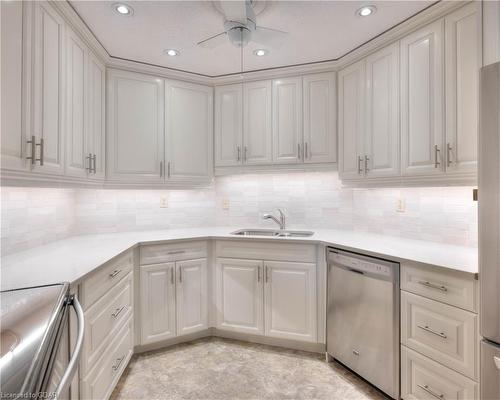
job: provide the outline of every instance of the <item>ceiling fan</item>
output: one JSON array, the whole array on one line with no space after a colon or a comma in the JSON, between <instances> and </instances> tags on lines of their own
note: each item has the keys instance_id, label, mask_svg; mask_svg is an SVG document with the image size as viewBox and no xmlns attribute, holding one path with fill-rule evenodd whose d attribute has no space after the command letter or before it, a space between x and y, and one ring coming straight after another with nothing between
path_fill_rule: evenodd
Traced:
<instances>
[{"instance_id":1,"label":"ceiling fan","mask_svg":"<svg viewBox=\"0 0 500 400\"><path fill-rule=\"evenodd\" d=\"M288 33L283 31L265 27L257 26L255 12L252 4L252 0L235 0L227 1L221 0L216 2L216 8L223 12L225 17L224 26L224 31L214 35L197 43L200 46L206 48L214 48L223 44L228 39L234 46L242 48L246 46L250 41L273 48L279 48L283 43Z\"/></svg>"}]
</instances>

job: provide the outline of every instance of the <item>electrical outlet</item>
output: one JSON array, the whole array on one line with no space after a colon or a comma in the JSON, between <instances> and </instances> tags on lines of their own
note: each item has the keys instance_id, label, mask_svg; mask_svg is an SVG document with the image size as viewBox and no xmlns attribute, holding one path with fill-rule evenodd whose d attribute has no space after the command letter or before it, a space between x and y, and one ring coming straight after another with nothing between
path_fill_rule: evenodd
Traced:
<instances>
[{"instance_id":1,"label":"electrical outlet","mask_svg":"<svg viewBox=\"0 0 500 400\"><path fill-rule=\"evenodd\" d=\"M398 198L396 204L396 211L402 213L404 213L406 210L406 203L404 198Z\"/></svg>"},{"instance_id":2,"label":"electrical outlet","mask_svg":"<svg viewBox=\"0 0 500 400\"><path fill-rule=\"evenodd\" d=\"M168 198L165 196L161 196L160 199L160 208L168 208Z\"/></svg>"},{"instance_id":3,"label":"electrical outlet","mask_svg":"<svg viewBox=\"0 0 500 400\"><path fill-rule=\"evenodd\" d=\"M229 210L230 208L230 204L229 199L223 199L222 205L222 209L225 210Z\"/></svg>"}]
</instances>

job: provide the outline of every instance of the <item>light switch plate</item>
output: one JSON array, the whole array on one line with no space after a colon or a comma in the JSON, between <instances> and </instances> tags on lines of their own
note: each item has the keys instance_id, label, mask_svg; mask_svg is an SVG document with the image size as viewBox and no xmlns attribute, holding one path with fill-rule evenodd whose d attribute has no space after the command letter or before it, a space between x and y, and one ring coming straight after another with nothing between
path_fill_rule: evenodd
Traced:
<instances>
[{"instance_id":1,"label":"light switch plate","mask_svg":"<svg viewBox=\"0 0 500 400\"><path fill-rule=\"evenodd\" d=\"M230 208L230 203L229 199L224 199L222 203L222 209L227 210L231 209Z\"/></svg>"},{"instance_id":2,"label":"light switch plate","mask_svg":"<svg viewBox=\"0 0 500 400\"><path fill-rule=\"evenodd\" d=\"M168 198L165 196L161 196L160 199L160 208L168 208Z\"/></svg>"},{"instance_id":3,"label":"light switch plate","mask_svg":"<svg viewBox=\"0 0 500 400\"><path fill-rule=\"evenodd\" d=\"M406 210L406 202L404 198L398 198L396 202L396 210L397 212L404 213Z\"/></svg>"}]
</instances>

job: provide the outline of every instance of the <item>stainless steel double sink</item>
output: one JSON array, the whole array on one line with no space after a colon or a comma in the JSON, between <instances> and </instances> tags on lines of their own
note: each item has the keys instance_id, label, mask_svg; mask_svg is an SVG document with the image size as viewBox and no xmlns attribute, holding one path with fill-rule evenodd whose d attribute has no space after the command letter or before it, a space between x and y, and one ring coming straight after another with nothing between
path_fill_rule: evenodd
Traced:
<instances>
[{"instance_id":1,"label":"stainless steel double sink","mask_svg":"<svg viewBox=\"0 0 500 400\"><path fill-rule=\"evenodd\" d=\"M242 229L230 233L233 235L242 236L256 236L279 237L287 237L291 238L310 237L315 233L311 231L282 230L266 229Z\"/></svg>"}]
</instances>

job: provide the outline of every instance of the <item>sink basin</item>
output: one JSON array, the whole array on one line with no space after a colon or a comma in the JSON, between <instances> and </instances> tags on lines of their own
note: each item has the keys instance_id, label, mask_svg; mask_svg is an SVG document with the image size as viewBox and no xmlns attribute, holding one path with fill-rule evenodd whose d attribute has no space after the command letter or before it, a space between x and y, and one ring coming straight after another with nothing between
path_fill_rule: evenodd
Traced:
<instances>
[{"instance_id":1,"label":"sink basin","mask_svg":"<svg viewBox=\"0 0 500 400\"><path fill-rule=\"evenodd\" d=\"M241 229L230 233L233 235L244 236L257 236L280 237L292 237L290 238L299 237L310 237L315 233L311 231L280 230L266 229Z\"/></svg>"}]
</instances>

